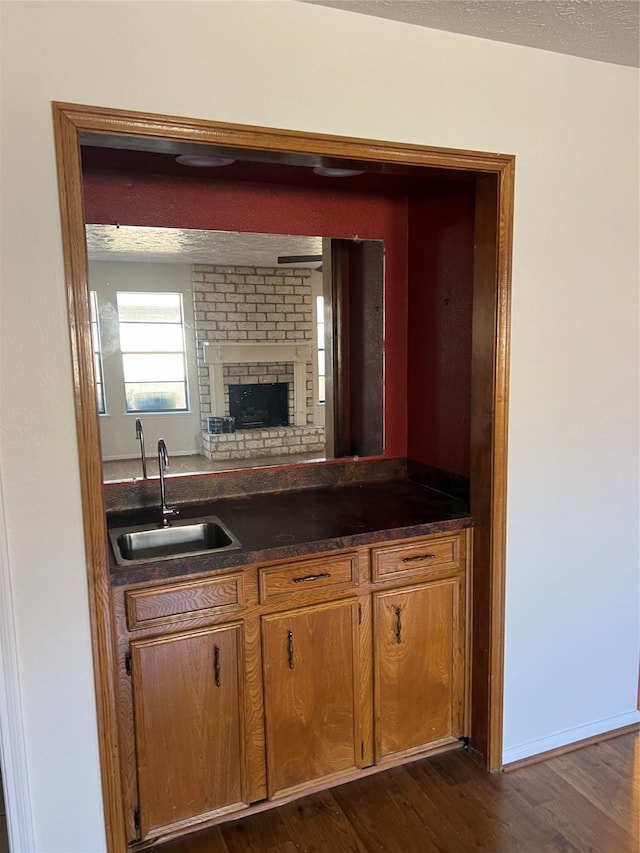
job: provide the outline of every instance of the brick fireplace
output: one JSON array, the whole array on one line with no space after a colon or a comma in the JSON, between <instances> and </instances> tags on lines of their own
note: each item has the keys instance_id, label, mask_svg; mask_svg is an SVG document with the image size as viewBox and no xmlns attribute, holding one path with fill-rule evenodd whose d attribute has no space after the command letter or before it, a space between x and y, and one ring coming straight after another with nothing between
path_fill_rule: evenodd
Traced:
<instances>
[{"instance_id":1,"label":"brick fireplace","mask_svg":"<svg viewBox=\"0 0 640 853\"><path fill-rule=\"evenodd\" d=\"M233 384L229 385L229 412L235 426L235 430L263 428L285 426L289 426L288 383L284 382L265 382L263 383Z\"/></svg>"},{"instance_id":2,"label":"brick fireplace","mask_svg":"<svg viewBox=\"0 0 640 853\"><path fill-rule=\"evenodd\" d=\"M210 460L241 459L308 453L323 453L325 448L324 427L314 424L313 369L313 312L309 270L197 265L193 267L196 338L198 342L198 370L204 453ZM288 425L244 429L228 434L210 434L207 429L208 416L230 416L230 386L286 383Z\"/></svg>"}]
</instances>

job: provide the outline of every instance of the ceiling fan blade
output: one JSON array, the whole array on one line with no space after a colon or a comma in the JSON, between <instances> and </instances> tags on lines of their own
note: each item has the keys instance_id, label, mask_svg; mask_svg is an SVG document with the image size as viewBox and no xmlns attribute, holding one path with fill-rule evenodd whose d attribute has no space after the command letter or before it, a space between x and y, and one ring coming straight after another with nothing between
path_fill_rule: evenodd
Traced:
<instances>
[{"instance_id":1,"label":"ceiling fan blade","mask_svg":"<svg viewBox=\"0 0 640 853\"><path fill-rule=\"evenodd\" d=\"M322 262L322 255L288 255L286 256L280 256L276 259L278 264L299 264L313 262Z\"/></svg>"}]
</instances>

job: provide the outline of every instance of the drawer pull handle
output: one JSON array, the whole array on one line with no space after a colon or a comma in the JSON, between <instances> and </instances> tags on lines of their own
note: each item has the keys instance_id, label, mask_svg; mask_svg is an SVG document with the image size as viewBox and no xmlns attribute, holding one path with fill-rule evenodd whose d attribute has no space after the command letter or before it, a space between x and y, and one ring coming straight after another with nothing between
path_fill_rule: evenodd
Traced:
<instances>
[{"instance_id":1,"label":"drawer pull handle","mask_svg":"<svg viewBox=\"0 0 640 853\"><path fill-rule=\"evenodd\" d=\"M403 558L403 563L410 563L417 562L425 560L431 560L436 558L436 555L432 553L417 555L416 556L408 557Z\"/></svg>"},{"instance_id":2,"label":"drawer pull handle","mask_svg":"<svg viewBox=\"0 0 640 853\"><path fill-rule=\"evenodd\" d=\"M216 646L214 649L214 661L215 683L216 687L220 687L221 682L220 665L220 649Z\"/></svg>"},{"instance_id":3,"label":"drawer pull handle","mask_svg":"<svg viewBox=\"0 0 640 853\"><path fill-rule=\"evenodd\" d=\"M290 669L293 670L294 668L294 647L293 632L289 631L288 634L288 664Z\"/></svg>"},{"instance_id":4,"label":"drawer pull handle","mask_svg":"<svg viewBox=\"0 0 640 853\"><path fill-rule=\"evenodd\" d=\"M397 606L395 612L395 623L396 621L395 630L396 640L399 645L402 639L402 614L401 607Z\"/></svg>"},{"instance_id":5,"label":"drawer pull handle","mask_svg":"<svg viewBox=\"0 0 640 853\"><path fill-rule=\"evenodd\" d=\"M326 572L304 576L294 578L293 581L295 583L312 582L317 580L331 577L331 574L327 572Z\"/></svg>"}]
</instances>

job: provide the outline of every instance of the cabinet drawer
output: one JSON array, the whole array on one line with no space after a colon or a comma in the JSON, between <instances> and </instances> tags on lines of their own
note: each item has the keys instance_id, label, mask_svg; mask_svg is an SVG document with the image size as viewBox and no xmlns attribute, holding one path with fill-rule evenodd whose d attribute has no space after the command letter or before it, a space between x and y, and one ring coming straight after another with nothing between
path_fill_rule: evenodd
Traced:
<instances>
[{"instance_id":1,"label":"cabinet drawer","mask_svg":"<svg viewBox=\"0 0 640 853\"><path fill-rule=\"evenodd\" d=\"M127 621L130 630L197 617L204 617L236 609L244 604L242 573L210 579L127 591L125 594Z\"/></svg>"},{"instance_id":2,"label":"cabinet drawer","mask_svg":"<svg viewBox=\"0 0 640 853\"><path fill-rule=\"evenodd\" d=\"M286 564L263 568L259 572L259 586L260 602L264 604L284 597L299 596L328 588L332 591L351 588L357 585L357 554L343 554L333 558L327 557L291 564Z\"/></svg>"},{"instance_id":3,"label":"cabinet drawer","mask_svg":"<svg viewBox=\"0 0 640 853\"><path fill-rule=\"evenodd\" d=\"M432 537L406 544L400 544L372 549L372 581L379 581L391 576L398 576L428 569L457 568L461 567L461 537L459 533L451 536L436 538Z\"/></svg>"}]
</instances>

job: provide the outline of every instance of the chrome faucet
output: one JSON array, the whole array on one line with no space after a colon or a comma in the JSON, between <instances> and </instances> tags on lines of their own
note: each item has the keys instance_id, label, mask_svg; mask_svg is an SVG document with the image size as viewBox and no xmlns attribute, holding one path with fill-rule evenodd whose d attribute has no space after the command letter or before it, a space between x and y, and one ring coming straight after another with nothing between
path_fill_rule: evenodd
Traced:
<instances>
[{"instance_id":1,"label":"chrome faucet","mask_svg":"<svg viewBox=\"0 0 640 853\"><path fill-rule=\"evenodd\" d=\"M165 468L169 466L169 457L166 445L163 439L158 440L158 459L160 486L161 516L162 520L162 527L169 527L169 517L179 514L179 510L174 507L168 507L166 503L165 492L165 481L164 483Z\"/></svg>"},{"instance_id":2,"label":"chrome faucet","mask_svg":"<svg viewBox=\"0 0 640 853\"><path fill-rule=\"evenodd\" d=\"M140 418L136 418L135 424L136 438L140 441L142 472L143 478L147 480L147 469L145 449L144 438L144 434Z\"/></svg>"}]
</instances>

